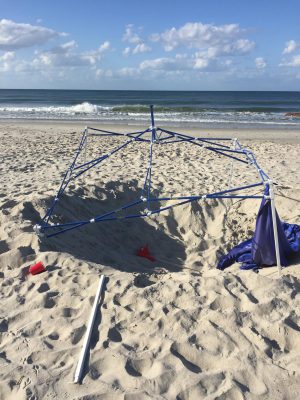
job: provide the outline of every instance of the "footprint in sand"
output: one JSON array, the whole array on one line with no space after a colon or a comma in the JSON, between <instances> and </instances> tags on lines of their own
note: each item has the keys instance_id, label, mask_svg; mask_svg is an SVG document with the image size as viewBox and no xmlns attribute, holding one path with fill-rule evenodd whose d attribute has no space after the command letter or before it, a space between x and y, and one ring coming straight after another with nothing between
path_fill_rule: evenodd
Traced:
<instances>
[{"instance_id":1,"label":"footprint in sand","mask_svg":"<svg viewBox=\"0 0 300 400\"><path fill-rule=\"evenodd\" d=\"M48 292L45 297L44 300L44 308L53 308L56 304L55 300L52 298L58 296L59 292L55 291L52 292Z\"/></svg>"},{"instance_id":2,"label":"footprint in sand","mask_svg":"<svg viewBox=\"0 0 300 400\"><path fill-rule=\"evenodd\" d=\"M50 334L49 333L48 338L51 340L58 340L59 338L59 334L56 332L54 332Z\"/></svg>"},{"instance_id":3,"label":"footprint in sand","mask_svg":"<svg viewBox=\"0 0 300 400\"><path fill-rule=\"evenodd\" d=\"M48 284L46 283L42 283L37 290L39 293L43 293L48 291L49 289L50 291L50 288Z\"/></svg>"},{"instance_id":4,"label":"footprint in sand","mask_svg":"<svg viewBox=\"0 0 300 400\"><path fill-rule=\"evenodd\" d=\"M82 326L73 330L71 334L71 342L74 346L75 345L80 341L84 334L86 330L86 329L85 325Z\"/></svg>"},{"instance_id":5,"label":"footprint in sand","mask_svg":"<svg viewBox=\"0 0 300 400\"><path fill-rule=\"evenodd\" d=\"M0 332L3 333L8 331L8 321L6 319L2 319L2 321L0 323Z\"/></svg>"},{"instance_id":6,"label":"footprint in sand","mask_svg":"<svg viewBox=\"0 0 300 400\"><path fill-rule=\"evenodd\" d=\"M4 351L0 353L0 359L4 360L6 363L10 364L11 362L8 358L7 359L6 352Z\"/></svg>"},{"instance_id":7,"label":"footprint in sand","mask_svg":"<svg viewBox=\"0 0 300 400\"><path fill-rule=\"evenodd\" d=\"M180 346L175 343L174 342L171 346L170 350L171 354L172 354L180 360L184 366L186 368L190 371L197 374L201 372L201 368L192 362L187 359L186 357L181 354L180 349L181 351Z\"/></svg>"},{"instance_id":8,"label":"footprint in sand","mask_svg":"<svg viewBox=\"0 0 300 400\"><path fill-rule=\"evenodd\" d=\"M136 370L134 366L134 362L130 359L127 359L125 366L125 369L128 374L134 377L140 377L142 376L141 373Z\"/></svg>"},{"instance_id":9,"label":"footprint in sand","mask_svg":"<svg viewBox=\"0 0 300 400\"><path fill-rule=\"evenodd\" d=\"M148 276L144 274L140 274L135 276L133 284L137 287L140 288L144 288L148 286L150 286L156 283L156 282L150 280Z\"/></svg>"},{"instance_id":10,"label":"footprint in sand","mask_svg":"<svg viewBox=\"0 0 300 400\"><path fill-rule=\"evenodd\" d=\"M67 318L71 318L76 312L76 310L72 308L66 307L65 309L64 307L62 311L63 317Z\"/></svg>"},{"instance_id":11,"label":"footprint in sand","mask_svg":"<svg viewBox=\"0 0 300 400\"><path fill-rule=\"evenodd\" d=\"M89 376L90 376L92 380L97 380L100 376L101 375L99 371L93 366L90 366L89 372Z\"/></svg>"},{"instance_id":12,"label":"footprint in sand","mask_svg":"<svg viewBox=\"0 0 300 400\"><path fill-rule=\"evenodd\" d=\"M24 304L26 300L25 296L22 296L18 294L16 298L16 300L20 305Z\"/></svg>"},{"instance_id":13,"label":"footprint in sand","mask_svg":"<svg viewBox=\"0 0 300 400\"><path fill-rule=\"evenodd\" d=\"M108 339L114 342L120 342L122 341L122 337L119 331L116 327L113 327L109 329L108 334Z\"/></svg>"},{"instance_id":14,"label":"footprint in sand","mask_svg":"<svg viewBox=\"0 0 300 400\"><path fill-rule=\"evenodd\" d=\"M211 375L206 375L202 378L196 383L189 386L185 389L180 392L176 397L176 399L203 399L207 398L224 400L229 399L240 400L244 399L244 396L241 396L239 391L233 392L231 391L229 396L229 392L223 393L226 386L225 382L227 377L223 372L219 372ZM245 385L243 392L249 391Z\"/></svg>"},{"instance_id":15,"label":"footprint in sand","mask_svg":"<svg viewBox=\"0 0 300 400\"><path fill-rule=\"evenodd\" d=\"M4 210L5 209L10 209L14 207L18 204L15 200L9 200L2 204L2 207L1 205L0 209Z\"/></svg>"},{"instance_id":16,"label":"footprint in sand","mask_svg":"<svg viewBox=\"0 0 300 400\"><path fill-rule=\"evenodd\" d=\"M2 254L8 251L9 251L9 247L6 241L4 240L0 240L0 254Z\"/></svg>"}]
</instances>

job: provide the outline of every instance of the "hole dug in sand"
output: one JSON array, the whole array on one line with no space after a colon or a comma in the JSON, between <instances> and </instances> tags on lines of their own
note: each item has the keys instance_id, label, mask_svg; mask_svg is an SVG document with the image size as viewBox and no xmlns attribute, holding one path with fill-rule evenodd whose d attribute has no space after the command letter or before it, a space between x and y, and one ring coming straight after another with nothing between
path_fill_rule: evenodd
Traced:
<instances>
[{"instance_id":1,"label":"hole dug in sand","mask_svg":"<svg viewBox=\"0 0 300 400\"><path fill-rule=\"evenodd\" d=\"M178 207L149 218L141 218L116 221L105 221L87 225L51 238L43 238L40 244L40 251L49 251L66 252L77 258L127 271L138 272L152 270L159 266L171 271L178 271L187 263L197 266L207 264L215 268L219 254L224 252L238 241L247 238L246 232L254 223L254 218L250 221L245 218L245 213L241 211L239 216L240 224L235 223L236 218L231 222L227 214L224 202L219 200L211 199L203 202L195 202ZM64 195L58 204L52 220L53 223L77 220L85 220L117 208L138 198L140 190L135 180L125 184L117 182L108 182L104 188L93 186L84 189L80 188L74 189L69 195ZM50 205L52 198L47 198L34 205L28 202L24 204L24 213L28 219L32 216L34 224L38 214L42 215L44 208ZM156 261L152 263L136 256L137 249L147 244ZM149 284L143 284L140 278L136 278L136 286L144 287ZM137 206L131 213L140 211L142 206ZM239 205L235 209L233 215L238 209Z\"/></svg>"}]
</instances>

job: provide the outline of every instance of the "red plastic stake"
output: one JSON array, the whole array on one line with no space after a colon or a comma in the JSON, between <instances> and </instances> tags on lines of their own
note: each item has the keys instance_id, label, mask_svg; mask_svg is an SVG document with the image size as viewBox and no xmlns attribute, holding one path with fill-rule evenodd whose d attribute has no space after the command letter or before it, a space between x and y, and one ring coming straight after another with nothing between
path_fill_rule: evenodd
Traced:
<instances>
[{"instance_id":1,"label":"red plastic stake","mask_svg":"<svg viewBox=\"0 0 300 400\"><path fill-rule=\"evenodd\" d=\"M137 250L137 256L146 258L151 261L154 262L155 260L155 258L151 255L149 250L148 245L146 245Z\"/></svg>"},{"instance_id":2,"label":"red plastic stake","mask_svg":"<svg viewBox=\"0 0 300 400\"><path fill-rule=\"evenodd\" d=\"M39 274L45 271L46 271L46 269L42 262L40 261L33 265L29 268L29 273L31 273L33 275Z\"/></svg>"}]
</instances>

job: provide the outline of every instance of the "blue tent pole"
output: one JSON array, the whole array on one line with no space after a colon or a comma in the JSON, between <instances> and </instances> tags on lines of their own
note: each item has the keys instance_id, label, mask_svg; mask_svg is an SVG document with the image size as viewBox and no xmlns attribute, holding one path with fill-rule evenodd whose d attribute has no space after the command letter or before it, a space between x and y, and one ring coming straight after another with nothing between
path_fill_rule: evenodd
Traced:
<instances>
[{"instance_id":1,"label":"blue tent pole","mask_svg":"<svg viewBox=\"0 0 300 400\"><path fill-rule=\"evenodd\" d=\"M151 129L152 133L150 145L149 163L147 173L144 189L145 191L146 186L146 182L148 186L147 189L147 205L149 212L150 210L150 202L151 186L152 166L153 149L153 145L156 140L156 129L154 119L153 105L150 105L151 121L151 127L148 129Z\"/></svg>"},{"instance_id":2,"label":"blue tent pole","mask_svg":"<svg viewBox=\"0 0 300 400\"><path fill-rule=\"evenodd\" d=\"M229 182L229 187L232 187L233 173L234 170L233 159L231 160L230 171L229 181L228 184ZM232 141L232 146L233 150L236 150L237 148L237 138L233 138Z\"/></svg>"},{"instance_id":3,"label":"blue tent pole","mask_svg":"<svg viewBox=\"0 0 300 400\"><path fill-rule=\"evenodd\" d=\"M151 140L153 143L156 139L156 129L154 119L153 105L150 105L151 121L152 138Z\"/></svg>"},{"instance_id":4,"label":"blue tent pole","mask_svg":"<svg viewBox=\"0 0 300 400\"><path fill-rule=\"evenodd\" d=\"M276 259L278 271L278 275L280 278L281 274L281 270L282 268L281 264L280 253L278 235L277 222L275 206L275 198L274 191L273 182L274 181L270 180L268 181L269 187L269 191L271 206L273 230L275 247Z\"/></svg>"},{"instance_id":5,"label":"blue tent pole","mask_svg":"<svg viewBox=\"0 0 300 400\"><path fill-rule=\"evenodd\" d=\"M86 162L87 156L87 150L88 134L89 134L88 129L89 128L85 127L86 132L86 136L84 144L84 162Z\"/></svg>"}]
</instances>

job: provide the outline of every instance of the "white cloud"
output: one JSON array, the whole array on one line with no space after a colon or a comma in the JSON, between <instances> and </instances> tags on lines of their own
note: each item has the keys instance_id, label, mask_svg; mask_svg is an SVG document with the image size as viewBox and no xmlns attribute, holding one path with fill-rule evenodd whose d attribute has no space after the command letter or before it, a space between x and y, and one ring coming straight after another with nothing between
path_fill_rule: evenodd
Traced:
<instances>
[{"instance_id":1,"label":"white cloud","mask_svg":"<svg viewBox=\"0 0 300 400\"><path fill-rule=\"evenodd\" d=\"M100 45L98 49L92 51L82 52L75 52L77 45L74 40L55 47L47 51L42 52L38 54L36 58L32 62L34 66L38 67L44 65L44 66L61 67L67 66L71 67L90 66L94 66L101 58L102 54L110 49L110 43L107 41Z\"/></svg>"},{"instance_id":2,"label":"white cloud","mask_svg":"<svg viewBox=\"0 0 300 400\"><path fill-rule=\"evenodd\" d=\"M13 52L7 52L0 56L0 71L2 72L6 72L10 70L12 66L12 61L13 61L15 57L15 53Z\"/></svg>"},{"instance_id":3,"label":"white cloud","mask_svg":"<svg viewBox=\"0 0 300 400\"><path fill-rule=\"evenodd\" d=\"M124 56L128 56L130 54L131 50L131 48L130 47L126 47L123 51L122 53Z\"/></svg>"},{"instance_id":4,"label":"white cloud","mask_svg":"<svg viewBox=\"0 0 300 400\"><path fill-rule=\"evenodd\" d=\"M122 54L127 57L131 54L137 54L142 53L149 52L152 50L137 33L135 33L133 29L135 27L131 24L130 24L125 27L125 32L123 35L123 41L127 42L133 45L136 45L132 48L130 47L126 47L123 51Z\"/></svg>"},{"instance_id":5,"label":"white cloud","mask_svg":"<svg viewBox=\"0 0 300 400\"><path fill-rule=\"evenodd\" d=\"M224 54L238 55L242 54L246 54L250 52L255 46L255 42L251 41L247 39L240 39L235 42L226 44L224 46Z\"/></svg>"},{"instance_id":6,"label":"white cloud","mask_svg":"<svg viewBox=\"0 0 300 400\"><path fill-rule=\"evenodd\" d=\"M298 43L294 40L289 40L291 41L286 42L286 45L283 51L283 54L289 54L293 52L298 48L300 47L300 43Z\"/></svg>"},{"instance_id":7,"label":"white cloud","mask_svg":"<svg viewBox=\"0 0 300 400\"><path fill-rule=\"evenodd\" d=\"M13 52L8 52L4 53L1 57L0 55L0 61L8 61L12 60L15 56L15 53Z\"/></svg>"},{"instance_id":8,"label":"white cloud","mask_svg":"<svg viewBox=\"0 0 300 400\"><path fill-rule=\"evenodd\" d=\"M57 32L54 30L41 26L36 26L29 24L21 23L17 23L11 20L3 19L0 22L0 50L14 50L22 48L34 46L43 44L52 38L60 36L64 36L65 34Z\"/></svg>"},{"instance_id":9,"label":"white cloud","mask_svg":"<svg viewBox=\"0 0 300 400\"><path fill-rule=\"evenodd\" d=\"M146 70L159 70L168 72L169 71L192 69L192 65L191 60L184 57L178 57L178 56L174 58L170 57L165 57L153 59L145 60L139 64L139 70L143 71Z\"/></svg>"},{"instance_id":10,"label":"white cloud","mask_svg":"<svg viewBox=\"0 0 300 400\"><path fill-rule=\"evenodd\" d=\"M151 69L152 70L158 70L173 69L176 63L176 61L174 59L170 58L155 58L157 59L145 60L139 64L141 65L139 66L141 70Z\"/></svg>"},{"instance_id":11,"label":"white cloud","mask_svg":"<svg viewBox=\"0 0 300 400\"><path fill-rule=\"evenodd\" d=\"M132 24L128 24L125 29L125 33L123 35L123 41L133 44L136 44L141 42L142 41L138 34L137 34L133 31L134 25Z\"/></svg>"},{"instance_id":12,"label":"white cloud","mask_svg":"<svg viewBox=\"0 0 300 400\"><path fill-rule=\"evenodd\" d=\"M180 46L199 49L215 49L219 53L223 52L227 54L236 52L239 53L245 53L250 51L254 46L254 42L247 39L240 39L247 32L237 24L220 25L204 24L198 22L196 23L188 23L177 29L174 27L159 34L155 34L151 36L152 41L162 43L166 51L171 51Z\"/></svg>"},{"instance_id":13,"label":"white cloud","mask_svg":"<svg viewBox=\"0 0 300 400\"><path fill-rule=\"evenodd\" d=\"M300 67L300 54L293 56L291 60L290 61L286 61L278 65L283 66L296 67Z\"/></svg>"},{"instance_id":14,"label":"white cloud","mask_svg":"<svg viewBox=\"0 0 300 400\"><path fill-rule=\"evenodd\" d=\"M212 55L202 54L201 52L197 52L193 55L181 54L176 54L175 57L164 57L152 59L148 59L141 62L139 66L139 71L160 71L166 74L171 73L180 73L180 72L197 70L206 71L228 71L231 67L233 63L231 59L224 59L220 60L214 59Z\"/></svg>"},{"instance_id":15,"label":"white cloud","mask_svg":"<svg viewBox=\"0 0 300 400\"><path fill-rule=\"evenodd\" d=\"M137 45L132 51L133 54L135 54L149 52L151 51L151 47L150 47L144 43L139 43L141 44L137 44Z\"/></svg>"},{"instance_id":16,"label":"white cloud","mask_svg":"<svg viewBox=\"0 0 300 400\"><path fill-rule=\"evenodd\" d=\"M144 43L138 43L134 48L128 47L125 48L122 52L122 54L126 57L127 57L131 54L136 54L149 52L152 50L151 47L150 47Z\"/></svg>"},{"instance_id":17,"label":"white cloud","mask_svg":"<svg viewBox=\"0 0 300 400\"><path fill-rule=\"evenodd\" d=\"M110 49L110 43L109 41L105 41L104 43L100 45L99 50L98 48L99 53L102 53Z\"/></svg>"},{"instance_id":18,"label":"white cloud","mask_svg":"<svg viewBox=\"0 0 300 400\"><path fill-rule=\"evenodd\" d=\"M68 42L67 42L63 44L52 48L49 52L53 53L54 54L65 54L65 53L69 52L77 47L77 43L73 40ZM35 53L38 54L38 52Z\"/></svg>"},{"instance_id":19,"label":"white cloud","mask_svg":"<svg viewBox=\"0 0 300 400\"><path fill-rule=\"evenodd\" d=\"M160 58L145 60L136 67L125 67L112 71L113 70L96 69L96 77L98 78L102 77L107 78L121 79L122 78L140 78L147 79L159 76L167 76L170 74L179 74L184 69L188 68L183 64L187 62L184 57L179 57L175 58Z\"/></svg>"},{"instance_id":20,"label":"white cloud","mask_svg":"<svg viewBox=\"0 0 300 400\"><path fill-rule=\"evenodd\" d=\"M197 58L195 62L194 67L196 69L203 69L207 67L209 63L209 61L207 59L203 58Z\"/></svg>"},{"instance_id":21,"label":"white cloud","mask_svg":"<svg viewBox=\"0 0 300 400\"><path fill-rule=\"evenodd\" d=\"M296 67L300 67L300 54L296 54L298 55L290 56L289 57L283 59L282 63L279 64L279 66ZM283 49L283 54L285 54L289 55L294 52L299 48L300 48L300 42L296 42L295 40L289 40L286 44L284 50Z\"/></svg>"},{"instance_id":22,"label":"white cloud","mask_svg":"<svg viewBox=\"0 0 300 400\"><path fill-rule=\"evenodd\" d=\"M187 23L178 29L174 27L159 34L155 34L151 37L154 42L160 42L166 51L171 51L178 47L183 47L197 50L194 54L190 56L192 68L199 70L208 69L218 70L228 68L233 61L227 62L226 57L241 56L249 53L255 46L255 42L242 37L247 32L237 24L221 25L203 24L199 22L197 23Z\"/></svg>"},{"instance_id":23,"label":"white cloud","mask_svg":"<svg viewBox=\"0 0 300 400\"><path fill-rule=\"evenodd\" d=\"M107 77L107 78L111 78L113 75L113 71L110 69L105 70L103 69L97 69L96 72L96 78Z\"/></svg>"},{"instance_id":24,"label":"white cloud","mask_svg":"<svg viewBox=\"0 0 300 400\"><path fill-rule=\"evenodd\" d=\"M142 72L140 68L132 67L125 67L118 69L114 70L108 69L97 69L96 72L96 77L99 78L110 78L117 79L128 78L132 78L134 79L141 76Z\"/></svg>"},{"instance_id":25,"label":"white cloud","mask_svg":"<svg viewBox=\"0 0 300 400\"><path fill-rule=\"evenodd\" d=\"M255 64L257 69L264 69L267 65L266 60L265 62L264 58L260 57L257 57L255 60Z\"/></svg>"},{"instance_id":26,"label":"white cloud","mask_svg":"<svg viewBox=\"0 0 300 400\"><path fill-rule=\"evenodd\" d=\"M174 50L177 47L183 46L187 48L194 48L198 50L193 54L186 54L182 55L178 54L174 57L162 57L149 60L145 60L139 65L138 69L142 71L147 70L165 71L166 73L170 71L177 71L190 69L203 70L210 68L212 70L222 70L230 68L232 61L228 57L246 55L254 48L255 44L253 41L242 37L246 31L237 24L223 25L219 26L199 23L188 23L177 29L173 28L160 34L155 34L150 37L152 41L162 43L166 51ZM124 56L151 51L151 47L145 44L142 40L133 30L133 25L128 25L122 40L132 43L136 43L135 47L126 47L123 51Z\"/></svg>"},{"instance_id":27,"label":"white cloud","mask_svg":"<svg viewBox=\"0 0 300 400\"><path fill-rule=\"evenodd\" d=\"M120 77L136 77L140 72L140 70L136 68L130 67L126 67L122 68L117 71L117 75Z\"/></svg>"}]
</instances>

